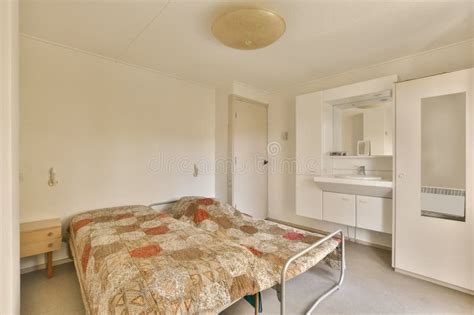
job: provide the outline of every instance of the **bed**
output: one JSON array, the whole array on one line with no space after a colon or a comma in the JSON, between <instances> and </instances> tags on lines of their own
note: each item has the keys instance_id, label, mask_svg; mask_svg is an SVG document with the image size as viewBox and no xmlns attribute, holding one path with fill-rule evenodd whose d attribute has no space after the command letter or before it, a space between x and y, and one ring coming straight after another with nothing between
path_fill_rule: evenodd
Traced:
<instances>
[{"instance_id":1,"label":"bed","mask_svg":"<svg viewBox=\"0 0 474 315\"><path fill-rule=\"evenodd\" d=\"M249 217L229 205L210 198L186 197L174 202L170 209L159 212L148 206L128 206L88 211L75 216L70 223L70 244L86 310L90 314L213 314L218 313L245 296L253 295L272 287L276 289L281 303L281 314L285 312L285 282L324 260L340 272L339 281L317 300L309 312L325 297L339 288L344 276L344 239L341 230L325 237L268 221Z\"/></svg>"}]
</instances>

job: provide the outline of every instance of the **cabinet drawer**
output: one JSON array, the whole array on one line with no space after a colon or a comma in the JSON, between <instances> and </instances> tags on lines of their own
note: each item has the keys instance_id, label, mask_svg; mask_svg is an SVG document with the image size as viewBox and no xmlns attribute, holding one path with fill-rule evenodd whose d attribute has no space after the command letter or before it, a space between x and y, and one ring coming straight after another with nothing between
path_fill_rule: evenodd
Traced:
<instances>
[{"instance_id":1,"label":"cabinet drawer","mask_svg":"<svg viewBox=\"0 0 474 315\"><path fill-rule=\"evenodd\" d=\"M351 226L355 226L356 221L355 206L355 195L326 192L323 192L323 220L346 225Z\"/></svg>"},{"instance_id":2,"label":"cabinet drawer","mask_svg":"<svg viewBox=\"0 0 474 315\"><path fill-rule=\"evenodd\" d=\"M61 245L61 238L58 238L50 240L42 241L37 242L25 243L20 246L20 255L21 257L25 257L39 254L53 251L58 250L60 249Z\"/></svg>"},{"instance_id":3,"label":"cabinet drawer","mask_svg":"<svg viewBox=\"0 0 474 315\"><path fill-rule=\"evenodd\" d=\"M31 243L44 242L53 240L59 238L61 238L61 228L62 227L58 226L57 227L53 227L39 230L23 231L20 234L20 242L21 246L27 245Z\"/></svg>"},{"instance_id":4,"label":"cabinet drawer","mask_svg":"<svg viewBox=\"0 0 474 315\"><path fill-rule=\"evenodd\" d=\"M357 196L357 227L387 233L392 233L392 199L384 198L373 197L363 196Z\"/></svg>"}]
</instances>

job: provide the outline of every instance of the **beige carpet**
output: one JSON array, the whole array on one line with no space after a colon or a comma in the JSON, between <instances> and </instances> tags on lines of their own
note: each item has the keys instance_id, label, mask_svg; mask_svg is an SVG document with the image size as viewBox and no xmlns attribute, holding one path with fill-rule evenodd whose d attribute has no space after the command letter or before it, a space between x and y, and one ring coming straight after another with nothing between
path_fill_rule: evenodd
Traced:
<instances>
[{"instance_id":1,"label":"beige carpet","mask_svg":"<svg viewBox=\"0 0 474 315\"><path fill-rule=\"evenodd\" d=\"M470 314L474 314L474 297L446 288L396 273L390 267L390 252L370 247L347 242L347 267L346 278L342 288L320 304L313 314ZM23 275L21 285L21 300L22 314L84 314L80 292L73 264L69 263L55 268L56 276L48 281L44 271L37 271ZM331 285L338 275L324 266L317 266L306 273L290 281L287 287L288 300L287 309L287 314L303 314L313 299ZM264 314L279 314L279 304L274 290L270 289L263 293ZM222 313L227 315L236 314L253 314L253 309L244 301L240 301Z\"/></svg>"}]
</instances>

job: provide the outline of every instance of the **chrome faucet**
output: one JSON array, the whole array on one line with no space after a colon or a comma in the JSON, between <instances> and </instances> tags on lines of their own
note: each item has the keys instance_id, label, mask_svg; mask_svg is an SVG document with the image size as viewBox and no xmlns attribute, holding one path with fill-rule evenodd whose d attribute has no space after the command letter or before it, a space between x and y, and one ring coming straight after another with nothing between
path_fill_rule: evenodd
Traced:
<instances>
[{"instance_id":1,"label":"chrome faucet","mask_svg":"<svg viewBox=\"0 0 474 315\"><path fill-rule=\"evenodd\" d=\"M358 166L357 169L357 174L360 175L364 175L365 177L366 173L366 170L364 165L360 166Z\"/></svg>"}]
</instances>

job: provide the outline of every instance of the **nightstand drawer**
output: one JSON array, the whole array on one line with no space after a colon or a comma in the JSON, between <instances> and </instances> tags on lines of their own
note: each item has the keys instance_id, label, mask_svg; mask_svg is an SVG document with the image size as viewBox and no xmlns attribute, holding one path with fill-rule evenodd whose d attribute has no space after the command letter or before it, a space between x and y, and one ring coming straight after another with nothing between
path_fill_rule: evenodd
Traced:
<instances>
[{"instance_id":1,"label":"nightstand drawer","mask_svg":"<svg viewBox=\"0 0 474 315\"><path fill-rule=\"evenodd\" d=\"M47 240L43 241L27 243L22 243L21 247L20 248L20 255L21 257L25 257L40 254L57 250L59 250L61 246L61 238L57 238L55 239Z\"/></svg>"},{"instance_id":2,"label":"nightstand drawer","mask_svg":"<svg viewBox=\"0 0 474 315\"><path fill-rule=\"evenodd\" d=\"M61 232L61 221L59 218L49 219L31 222L25 222L20 224L20 258L41 254L46 254L47 262L48 278L53 277L53 251L59 250L61 247L61 239L62 241Z\"/></svg>"},{"instance_id":3,"label":"nightstand drawer","mask_svg":"<svg viewBox=\"0 0 474 315\"><path fill-rule=\"evenodd\" d=\"M20 235L20 242L21 246L24 246L33 243L49 241L59 238L61 238L61 228L62 227L59 226L50 228L45 229L28 231L22 231Z\"/></svg>"}]
</instances>

